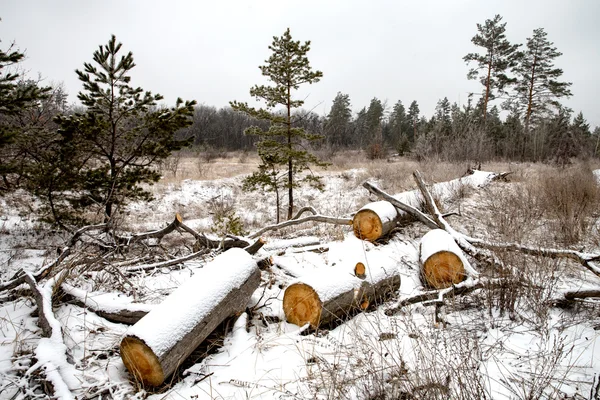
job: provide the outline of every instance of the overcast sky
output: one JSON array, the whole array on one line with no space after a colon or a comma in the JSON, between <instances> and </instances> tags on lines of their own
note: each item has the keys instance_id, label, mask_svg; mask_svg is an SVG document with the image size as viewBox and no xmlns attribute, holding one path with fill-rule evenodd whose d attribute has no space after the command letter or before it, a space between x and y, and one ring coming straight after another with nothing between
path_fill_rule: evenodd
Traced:
<instances>
[{"instance_id":1,"label":"overcast sky","mask_svg":"<svg viewBox=\"0 0 600 400\"><path fill-rule=\"evenodd\" d=\"M338 90L349 94L354 112L368 105L373 96L387 101L388 111L400 99L407 108L412 100L417 100L423 113L430 117L437 101L445 96L452 102L465 103L469 92L481 91L479 84L465 79L468 68L461 58L468 53L478 49L470 43L477 25L499 13L507 24L507 37L514 43L524 43L535 28L544 27L550 39L563 54L555 64L564 70L563 79L572 83L573 97L562 102L577 112L581 111L592 126L600 125L599 97L600 93L600 0L443 0L418 1L338 0L267 1L243 0L179 1L175 0L149 1L104 0L100 1L52 1L2 0L0 11L0 44L4 50L13 41L28 55L24 65L31 75L41 74L48 82L63 82L73 103L81 87L74 70L83 68L83 63L92 61L92 53L114 33L125 51L132 51L137 65L132 74L132 84L163 95L167 104L172 105L177 97L196 100L202 104L223 107L231 100L250 101L249 88L255 84L267 83L258 68L269 56L268 46L274 36L279 36L290 26L293 39L312 42L308 56L312 66L325 74L320 82L303 88L298 96L306 99L305 107L321 114L327 113Z\"/></svg>"}]
</instances>

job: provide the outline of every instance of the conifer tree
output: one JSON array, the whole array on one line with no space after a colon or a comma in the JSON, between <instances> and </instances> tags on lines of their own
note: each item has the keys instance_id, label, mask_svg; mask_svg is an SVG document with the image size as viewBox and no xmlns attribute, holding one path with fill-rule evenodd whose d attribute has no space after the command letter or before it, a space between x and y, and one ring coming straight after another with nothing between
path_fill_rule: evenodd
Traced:
<instances>
[{"instance_id":1,"label":"conifer tree","mask_svg":"<svg viewBox=\"0 0 600 400\"><path fill-rule=\"evenodd\" d=\"M558 80L563 75L563 70L554 66L554 60L562 55L547 38L547 34L542 27L533 31L533 36L527 39L526 50L519 54L518 63L514 65L512 71L516 77L516 84L515 88L518 106L524 113L525 126L527 130L533 119L540 117L549 110L549 106L558 106L558 98L571 96L570 88L571 82L562 82Z\"/></svg>"},{"instance_id":2,"label":"conifer tree","mask_svg":"<svg viewBox=\"0 0 600 400\"><path fill-rule=\"evenodd\" d=\"M506 75L507 70L515 64L515 53L520 45L512 45L506 38L505 32L506 28L506 23L501 23L502 19L501 15L497 15L492 19L487 19L484 24L477 24L478 33L471 39L472 43L484 49L484 54L474 53L469 53L462 59L468 64L472 62L476 63L475 67L470 69L467 75L468 79L478 79L484 87L482 102L482 107L483 123L486 120L489 101L496 97L496 92L503 93L506 85L512 83L514 80Z\"/></svg>"},{"instance_id":3,"label":"conifer tree","mask_svg":"<svg viewBox=\"0 0 600 400\"><path fill-rule=\"evenodd\" d=\"M325 127L325 134L329 145L334 149L348 145L348 131L352 116L352 112L350 106L350 100L349 95L338 92L334 100L330 111L326 118Z\"/></svg>"},{"instance_id":4,"label":"conifer tree","mask_svg":"<svg viewBox=\"0 0 600 400\"><path fill-rule=\"evenodd\" d=\"M389 119L391 140L400 155L402 155L409 150L411 141L410 138L410 124L408 121L405 108L400 99L394 106Z\"/></svg>"},{"instance_id":5,"label":"conifer tree","mask_svg":"<svg viewBox=\"0 0 600 400\"><path fill-rule=\"evenodd\" d=\"M418 104L416 100L415 100L410 104L407 117L411 125L411 129L412 131L411 133L414 141L416 139L418 126L420 122L420 110Z\"/></svg>"},{"instance_id":6,"label":"conifer tree","mask_svg":"<svg viewBox=\"0 0 600 400\"><path fill-rule=\"evenodd\" d=\"M42 99L48 97L49 87L40 87L35 81L25 80L21 75L6 70L11 66L20 63L24 58L24 54L16 50L11 46L7 51L0 50L0 179L1 177L0 189L7 190L13 187L11 176L17 171L16 161L13 156L13 150L10 145L22 131L15 122L15 118L26 110L36 107Z\"/></svg>"},{"instance_id":7,"label":"conifer tree","mask_svg":"<svg viewBox=\"0 0 600 400\"><path fill-rule=\"evenodd\" d=\"M291 219L293 215L294 203L293 189L304 182L318 188L322 187L320 177L310 174L300 177L300 173L308 169L310 165L325 165L314 155L303 149L302 142L309 142L323 139L321 135L307 133L299 126L291 111L303 105L305 101L293 98L294 92L304 84L317 83L323 75L321 71L313 71L306 55L310 49L310 40L303 44L299 41L293 41L289 27L281 37L274 37L272 43L269 47L272 53L265 65L259 67L262 73L272 82L273 86L257 85L250 89L251 96L266 103L266 109L250 107L247 103L234 101L230 103L232 108L256 118L269 121L271 127L266 131L254 126L245 130L245 134L256 135L260 137L257 147L261 162L260 170L247 179L258 183L249 186L257 189L261 180L273 188L273 176L278 176L281 168L287 169L287 173L282 183L288 192L288 207L287 218ZM283 106L284 113L275 112L277 106Z\"/></svg>"},{"instance_id":8,"label":"conifer tree","mask_svg":"<svg viewBox=\"0 0 600 400\"><path fill-rule=\"evenodd\" d=\"M163 96L130 86L130 72L135 66L132 52L120 55L121 46L113 34L108 43L99 47L93 54L93 63L84 63L84 71L76 70L79 79L83 84L83 91L78 94L78 98L86 108L85 112L57 117L64 146L71 148L85 159L85 164L78 174L78 179L73 189L78 195L70 199L75 206L99 205L103 208L104 220L109 220L113 214L114 208L133 200L151 200L151 194L139 185L143 183L151 184L159 180L161 174L153 168L161 160L169 156L171 152L189 144L190 140L176 140L174 132L190 124L196 102L177 99L175 107L169 109L156 106Z\"/></svg>"}]
</instances>

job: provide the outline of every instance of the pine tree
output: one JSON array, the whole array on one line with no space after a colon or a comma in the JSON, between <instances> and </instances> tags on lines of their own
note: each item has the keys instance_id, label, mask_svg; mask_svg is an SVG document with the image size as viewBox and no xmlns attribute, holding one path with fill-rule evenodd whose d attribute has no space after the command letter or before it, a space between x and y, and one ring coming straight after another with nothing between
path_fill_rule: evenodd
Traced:
<instances>
[{"instance_id":1,"label":"pine tree","mask_svg":"<svg viewBox=\"0 0 600 400\"><path fill-rule=\"evenodd\" d=\"M85 112L57 117L64 146L71 148L85 159L85 164L78 174L79 178L74 189L79 195L71 199L73 205L86 207L93 204L102 206L105 221L112 217L115 208L133 200L151 200L151 193L142 189L141 183L151 184L159 180L161 174L153 168L157 162L169 156L172 152L189 144L190 140L176 140L174 132L189 125L194 111L195 101L177 100L175 107L169 109L157 107L157 102L164 97L130 85L130 72L135 66L132 52L119 56L122 45L113 35L107 44L99 47L93 54L94 63L84 63L84 71L76 70L79 79L83 84L83 91L78 94L78 98L86 108Z\"/></svg>"},{"instance_id":2,"label":"pine tree","mask_svg":"<svg viewBox=\"0 0 600 400\"><path fill-rule=\"evenodd\" d=\"M368 157L371 159L384 157L383 144L383 138L382 123L384 112L384 106L380 99L373 98L370 103L369 107L366 114L366 125L369 144L367 149Z\"/></svg>"},{"instance_id":3,"label":"pine tree","mask_svg":"<svg viewBox=\"0 0 600 400\"><path fill-rule=\"evenodd\" d=\"M530 123L536 118L549 111L549 106L558 106L558 98L571 96L570 88L571 82L561 82L557 80L563 75L563 70L554 66L554 60L562 55L547 38L547 34L542 27L533 31L533 36L527 39L526 50L518 55L518 63L511 68L517 79L515 88L516 92L517 103L524 114L525 126L528 131Z\"/></svg>"},{"instance_id":4,"label":"pine tree","mask_svg":"<svg viewBox=\"0 0 600 400\"><path fill-rule=\"evenodd\" d=\"M407 118L405 107L400 100L394 105L389 121L391 141L400 155L402 155L409 151L411 142L410 137L410 124Z\"/></svg>"},{"instance_id":5,"label":"pine tree","mask_svg":"<svg viewBox=\"0 0 600 400\"><path fill-rule=\"evenodd\" d=\"M420 116L420 110L418 104L416 100L415 100L410 104L408 113L407 118L411 125L411 133L413 140L416 140L419 122Z\"/></svg>"},{"instance_id":6,"label":"pine tree","mask_svg":"<svg viewBox=\"0 0 600 400\"><path fill-rule=\"evenodd\" d=\"M468 64L472 62L476 63L475 67L469 70L467 75L468 79L478 79L484 87L484 91L482 99L482 108L483 122L485 123L487 115L488 105L489 101L496 97L496 92L502 94L507 84L513 83L514 79L509 78L506 74L509 68L513 66L515 62L515 53L520 45L512 45L506 38L505 32L506 28L506 23L501 23L502 19L501 15L497 15L492 19L487 19L484 25L477 24L478 33L471 40L474 45L481 47L485 50L485 54L473 53L469 53L462 59Z\"/></svg>"},{"instance_id":7,"label":"pine tree","mask_svg":"<svg viewBox=\"0 0 600 400\"><path fill-rule=\"evenodd\" d=\"M259 67L261 71L273 84L272 86L257 85L250 89L251 96L266 103L266 109L257 109L236 101L230 103L233 109L243 112L253 117L269 121L271 126L265 131L257 127L248 128L244 133L259 136L260 140L257 146L262 165L255 178L264 178L268 185L272 181L268 174L274 173L277 177L279 168L287 168L287 175L283 183L288 192L288 209L287 218L291 219L293 215L294 203L293 189L304 182L318 188L322 187L320 177L310 174L300 177L300 173L308 169L310 165L326 165L302 147L302 141L310 142L322 139L321 135L306 133L302 128L297 126L298 121L292 116L292 110L303 105L305 101L293 99L293 91L298 90L301 85L317 83L323 75L321 71L313 71L306 55L310 49L310 40L303 44L293 40L288 28L281 37L274 37L269 49L273 52L264 65ZM273 109L278 106L284 106L284 113L278 113ZM250 187L258 188L257 184Z\"/></svg>"},{"instance_id":8,"label":"pine tree","mask_svg":"<svg viewBox=\"0 0 600 400\"><path fill-rule=\"evenodd\" d=\"M349 95L338 92L334 100L330 111L326 118L325 127L325 133L328 143L333 150L343 146L347 146L349 141L349 126L352 118L352 114Z\"/></svg>"},{"instance_id":9,"label":"pine tree","mask_svg":"<svg viewBox=\"0 0 600 400\"><path fill-rule=\"evenodd\" d=\"M16 120L18 116L29 110L38 106L40 101L48 97L49 87L40 87L37 82L24 79L21 75L7 71L8 68L24 60L24 54L11 47L6 51L0 49L0 176L2 180L0 189L7 190L14 187L12 176L17 173L18 164L14 156L14 149L11 145L22 132Z\"/></svg>"}]
</instances>

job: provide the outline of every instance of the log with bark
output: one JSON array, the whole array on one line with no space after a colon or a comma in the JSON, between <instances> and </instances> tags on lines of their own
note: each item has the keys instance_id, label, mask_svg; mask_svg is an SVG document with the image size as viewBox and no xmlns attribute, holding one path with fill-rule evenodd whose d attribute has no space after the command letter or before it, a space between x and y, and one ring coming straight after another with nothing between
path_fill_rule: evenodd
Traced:
<instances>
[{"instance_id":1,"label":"log with bark","mask_svg":"<svg viewBox=\"0 0 600 400\"><path fill-rule=\"evenodd\" d=\"M421 240L420 247L420 256L421 274L422 278L428 286L438 289L445 288L463 281L467 277L466 269L470 270L469 263L463 253L449 233L440 229L434 229L425 234Z\"/></svg>"},{"instance_id":2,"label":"log with bark","mask_svg":"<svg viewBox=\"0 0 600 400\"><path fill-rule=\"evenodd\" d=\"M397 266L391 258L386 264L372 265L366 265L365 279L358 278L350 268L332 267L325 271L319 271L306 275L289 285L284 292L283 305L286 321L301 326L308 324L315 329L321 326L327 326L338 320L344 320L358 311L366 309L369 305L378 303L397 291L400 286L400 276Z\"/></svg>"},{"instance_id":3,"label":"log with bark","mask_svg":"<svg viewBox=\"0 0 600 400\"><path fill-rule=\"evenodd\" d=\"M386 201L378 201L369 203L361 208L354 216L352 223L355 236L363 240L374 241L388 234L397 224L398 220L402 214L390 203Z\"/></svg>"},{"instance_id":4,"label":"log with bark","mask_svg":"<svg viewBox=\"0 0 600 400\"><path fill-rule=\"evenodd\" d=\"M120 349L123 362L134 378L145 386L158 386L177 369L190 353L221 323L228 317L243 312L253 292L257 289L260 282L260 271L252 257L241 249L231 249L217 257L196 273L192 278L170 295L137 323L129 329L121 343Z\"/></svg>"}]
</instances>

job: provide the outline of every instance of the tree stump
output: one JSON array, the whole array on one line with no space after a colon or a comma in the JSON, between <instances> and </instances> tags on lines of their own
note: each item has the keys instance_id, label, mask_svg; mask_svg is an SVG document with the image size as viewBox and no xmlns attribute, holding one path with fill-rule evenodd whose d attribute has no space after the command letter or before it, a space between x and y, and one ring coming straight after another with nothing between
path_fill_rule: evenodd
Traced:
<instances>
[{"instance_id":1,"label":"tree stump","mask_svg":"<svg viewBox=\"0 0 600 400\"><path fill-rule=\"evenodd\" d=\"M253 292L257 289L260 282L260 272L256 263L248 253L238 248L233 248L215 258L145 316L128 330L120 345L121 357L125 365L134 378L145 386L158 386L180 366L187 356L226 318L244 311Z\"/></svg>"}]
</instances>

